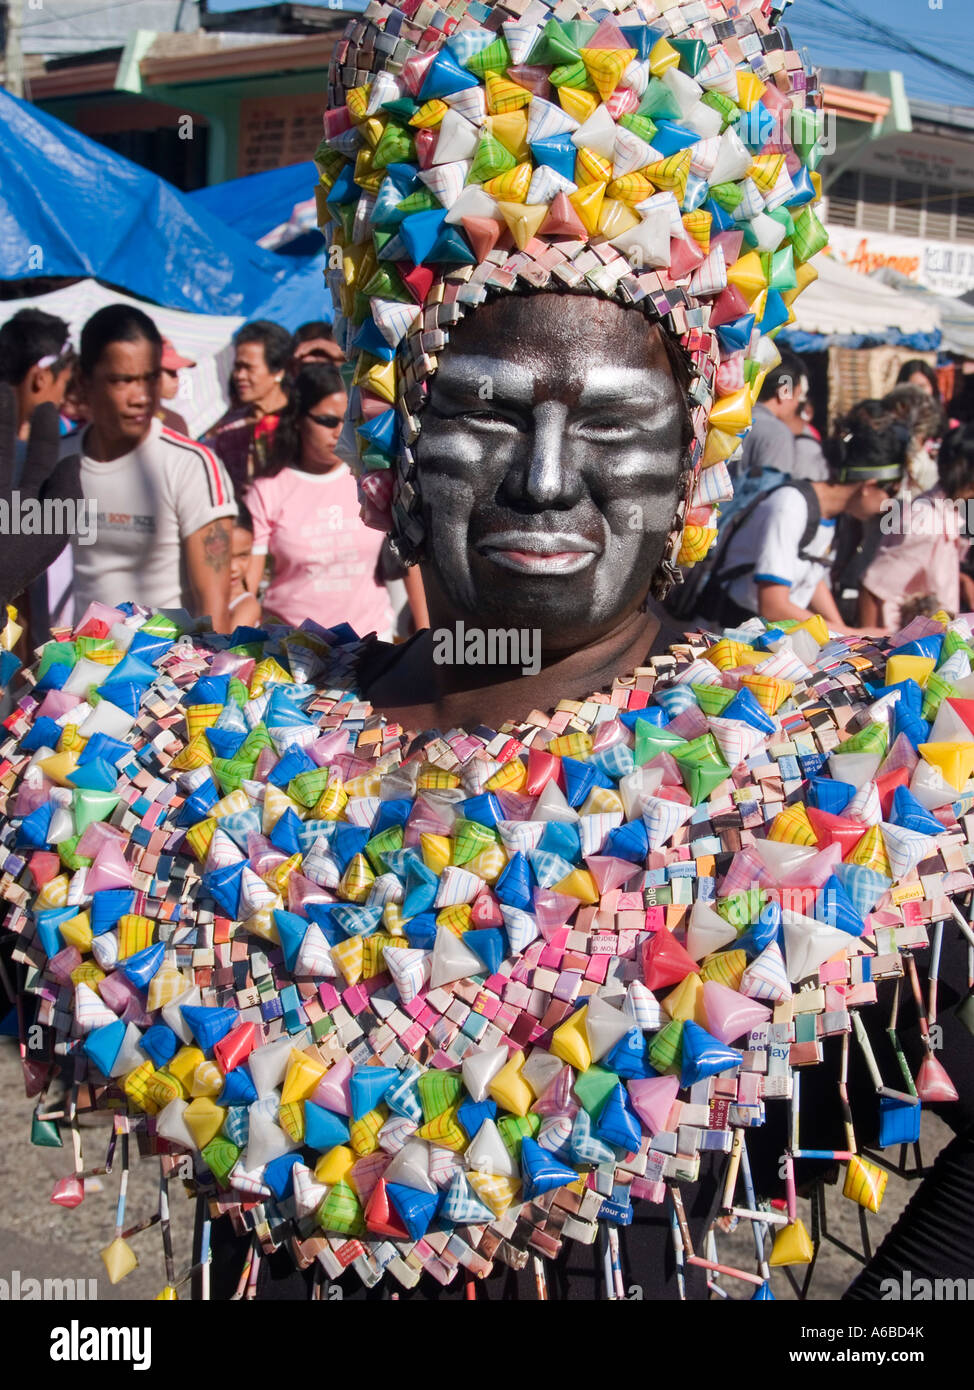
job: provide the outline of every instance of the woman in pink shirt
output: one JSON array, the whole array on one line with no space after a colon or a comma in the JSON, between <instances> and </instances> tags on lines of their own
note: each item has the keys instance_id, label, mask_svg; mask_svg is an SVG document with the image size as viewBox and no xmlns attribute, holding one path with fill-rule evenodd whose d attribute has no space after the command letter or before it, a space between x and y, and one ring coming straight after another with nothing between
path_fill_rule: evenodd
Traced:
<instances>
[{"instance_id":1,"label":"woman in pink shirt","mask_svg":"<svg viewBox=\"0 0 974 1390\"><path fill-rule=\"evenodd\" d=\"M971 513L974 506L974 424L953 429L941 443L938 459L939 485L903 504L894 499L879 524L883 535L878 551L863 576L858 619L863 626L896 629L903 623L903 607L918 599L930 599L933 608L943 608L952 615L969 610L974 599L974 584L960 569L971 540Z\"/></svg>"},{"instance_id":2,"label":"woman in pink shirt","mask_svg":"<svg viewBox=\"0 0 974 1390\"><path fill-rule=\"evenodd\" d=\"M281 414L267 473L256 479L246 494L246 505L252 517L254 541L246 588L256 593L268 555L272 562L272 573L263 600L264 621L297 626L308 617L325 627L348 621L362 637L374 631L382 638L390 638L395 620L387 591L376 575L383 535L361 522L355 476L334 452L344 421L347 398L340 373L333 364L317 363L303 367L295 378L288 405Z\"/></svg>"}]
</instances>

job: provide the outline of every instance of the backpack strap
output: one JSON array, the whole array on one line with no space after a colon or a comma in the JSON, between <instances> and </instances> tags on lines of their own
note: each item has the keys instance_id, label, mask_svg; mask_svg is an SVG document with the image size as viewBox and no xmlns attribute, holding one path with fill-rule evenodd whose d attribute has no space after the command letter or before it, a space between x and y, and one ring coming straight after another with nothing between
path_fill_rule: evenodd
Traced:
<instances>
[{"instance_id":1,"label":"backpack strap","mask_svg":"<svg viewBox=\"0 0 974 1390\"><path fill-rule=\"evenodd\" d=\"M806 562L815 562L820 564L828 557L821 555L811 555L805 552L818 530L822 519L820 504L812 482L808 480L796 480L784 486L790 486L801 493L806 502L807 512L806 525L799 543L798 557Z\"/></svg>"},{"instance_id":2,"label":"backpack strap","mask_svg":"<svg viewBox=\"0 0 974 1390\"><path fill-rule=\"evenodd\" d=\"M732 517L725 533L720 536L718 554L715 559L713 577L724 586L754 571L754 563L747 563L721 569L721 561L728 545L733 537L766 499L786 488L798 491L805 500L808 514L805 528L799 543L798 557L807 562L821 563L825 557L806 554L806 549L817 532L821 522L821 508L812 482L808 480L787 480L760 494Z\"/></svg>"}]
</instances>

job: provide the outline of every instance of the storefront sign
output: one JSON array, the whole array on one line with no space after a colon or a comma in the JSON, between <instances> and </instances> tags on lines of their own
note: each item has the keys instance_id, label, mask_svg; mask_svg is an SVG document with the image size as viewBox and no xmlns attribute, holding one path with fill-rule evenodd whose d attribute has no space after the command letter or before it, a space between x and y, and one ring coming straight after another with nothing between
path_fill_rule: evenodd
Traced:
<instances>
[{"instance_id":1,"label":"storefront sign","mask_svg":"<svg viewBox=\"0 0 974 1390\"><path fill-rule=\"evenodd\" d=\"M882 267L888 267L941 294L956 296L974 288L974 243L933 241L838 226L828 226L831 250L838 259L859 273L868 274Z\"/></svg>"}]
</instances>

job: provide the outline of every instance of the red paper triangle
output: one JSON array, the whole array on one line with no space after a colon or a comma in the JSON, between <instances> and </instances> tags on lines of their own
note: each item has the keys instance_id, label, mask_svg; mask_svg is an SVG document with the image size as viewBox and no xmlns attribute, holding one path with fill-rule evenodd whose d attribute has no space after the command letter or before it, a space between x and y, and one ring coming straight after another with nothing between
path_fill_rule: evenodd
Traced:
<instances>
[{"instance_id":1,"label":"red paper triangle","mask_svg":"<svg viewBox=\"0 0 974 1390\"><path fill-rule=\"evenodd\" d=\"M590 856L585 859L586 865L591 873L601 894L605 895L626 882L635 874L640 872L639 866L612 856Z\"/></svg>"},{"instance_id":2,"label":"red paper triangle","mask_svg":"<svg viewBox=\"0 0 974 1390\"><path fill-rule=\"evenodd\" d=\"M588 233L565 192L559 192L553 198L546 218L539 230L540 236L563 235L577 236L587 240Z\"/></svg>"},{"instance_id":3,"label":"red paper triangle","mask_svg":"<svg viewBox=\"0 0 974 1390\"><path fill-rule=\"evenodd\" d=\"M499 239L503 229L499 223L489 217L461 217L461 225L466 236L478 261L482 262L494 247Z\"/></svg>"},{"instance_id":4,"label":"red paper triangle","mask_svg":"<svg viewBox=\"0 0 974 1390\"><path fill-rule=\"evenodd\" d=\"M670 239L670 261L668 269L668 276L673 280L679 280L691 273L704 261L705 257L698 244L689 237Z\"/></svg>"},{"instance_id":5,"label":"red paper triangle","mask_svg":"<svg viewBox=\"0 0 974 1390\"><path fill-rule=\"evenodd\" d=\"M969 729L974 733L974 699L947 697L946 703L955 711Z\"/></svg>"},{"instance_id":6,"label":"red paper triangle","mask_svg":"<svg viewBox=\"0 0 974 1390\"><path fill-rule=\"evenodd\" d=\"M818 848L822 850L833 843L839 843L844 860L866 832L867 826L848 817L836 815L808 806L807 815L818 840Z\"/></svg>"},{"instance_id":7,"label":"red paper triangle","mask_svg":"<svg viewBox=\"0 0 974 1390\"><path fill-rule=\"evenodd\" d=\"M498 901L494 895L488 888L484 888L476 896L471 906L470 927L480 929L502 926L504 921Z\"/></svg>"},{"instance_id":8,"label":"red paper triangle","mask_svg":"<svg viewBox=\"0 0 974 1390\"><path fill-rule=\"evenodd\" d=\"M691 973L699 973L699 966L669 931L664 929L653 934L643 945L642 958L644 982L649 989L654 990L678 983Z\"/></svg>"},{"instance_id":9,"label":"red paper triangle","mask_svg":"<svg viewBox=\"0 0 974 1390\"><path fill-rule=\"evenodd\" d=\"M532 796L538 796L548 782L552 780L557 781L561 766L560 759L542 749L531 749L528 756L527 778L522 791Z\"/></svg>"},{"instance_id":10,"label":"red paper triangle","mask_svg":"<svg viewBox=\"0 0 974 1390\"><path fill-rule=\"evenodd\" d=\"M402 279L418 304L424 304L434 279L433 271L429 267L421 265L412 267L407 270L407 263L399 263L397 267Z\"/></svg>"},{"instance_id":11,"label":"red paper triangle","mask_svg":"<svg viewBox=\"0 0 974 1390\"><path fill-rule=\"evenodd\" d=\"M720 326L749 313L749 305L741 291L736 286L730 285L718 295L711 309L709 322L711 329Z\"/></svg>"},{"instance_id":12,"label":"red paper triangle","mask_svg":"<svg viewBox=\"0 0 974 1390\"><path fill-rule=\"evenodd\" d=\"M602 49L626 49L633 47L627 40L614 20L606 18L598 26L595 32L585 45L586 48L597 50Z\"/></svg>"},{"instance_id":13,"label":"red paper triangle","mask_svg":"<svg viewBox=\"0 0 974 1390\"><path fill-rule=\"evenodd\" d=\"M731 265L739 259L743 242L743 230L727 230L711 237L710 246L711 251L719 245L723 250L726 264Z\"/></svg>"},{"instance_id":14,"label":"red paper triangle","mask_svg":"<svg viewBox=\"0 0 974 1390\"><path fill-rule=\"evenodd\" d=\"M880 799L883 820L888 820L891 812L893 798L896 788L900 786L909 786L910 774L905 765L878 776L875 780ZM970 702L974 707L974 701Z\"/></svg>"},{"instance_id":15,"label":"red paper triangle","mask_svg":"<svg viewBox=\"0 0 974 1390\"><path fill-rule=\"evenodd\" d=\"M409 1233L402 1220L389 1198L385 1181L380 1178L369 1199L365 1213L365 1220L369 1231L395 1239L410 1240Z\"/></svg>"}]
</instances>

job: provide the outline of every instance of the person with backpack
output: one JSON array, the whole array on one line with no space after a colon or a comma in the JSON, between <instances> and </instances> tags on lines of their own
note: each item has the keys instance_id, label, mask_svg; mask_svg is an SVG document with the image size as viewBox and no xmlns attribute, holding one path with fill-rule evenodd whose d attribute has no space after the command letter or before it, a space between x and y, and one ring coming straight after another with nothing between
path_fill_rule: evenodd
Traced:
<instances>
[{"instance_id":1,"label":"person with backpack","mask_svg":"<svg viewBox=\"0 0 974 1390\"><path fill-rule=\"evenodd\" d=\"M856 631L843 623L829 585L836 521L844 514L863 521L880 514L899 485L906 464L907 430L890 415L875 417L862 402L841 421L827 449L831 473L828 481L788 480L755 499L737 513L721 535L711 574L698 603L699 614L709 621L730 626L756 615L766 620L803 619L819 613L836 632Z\"/></svg>"}]
</instances>

